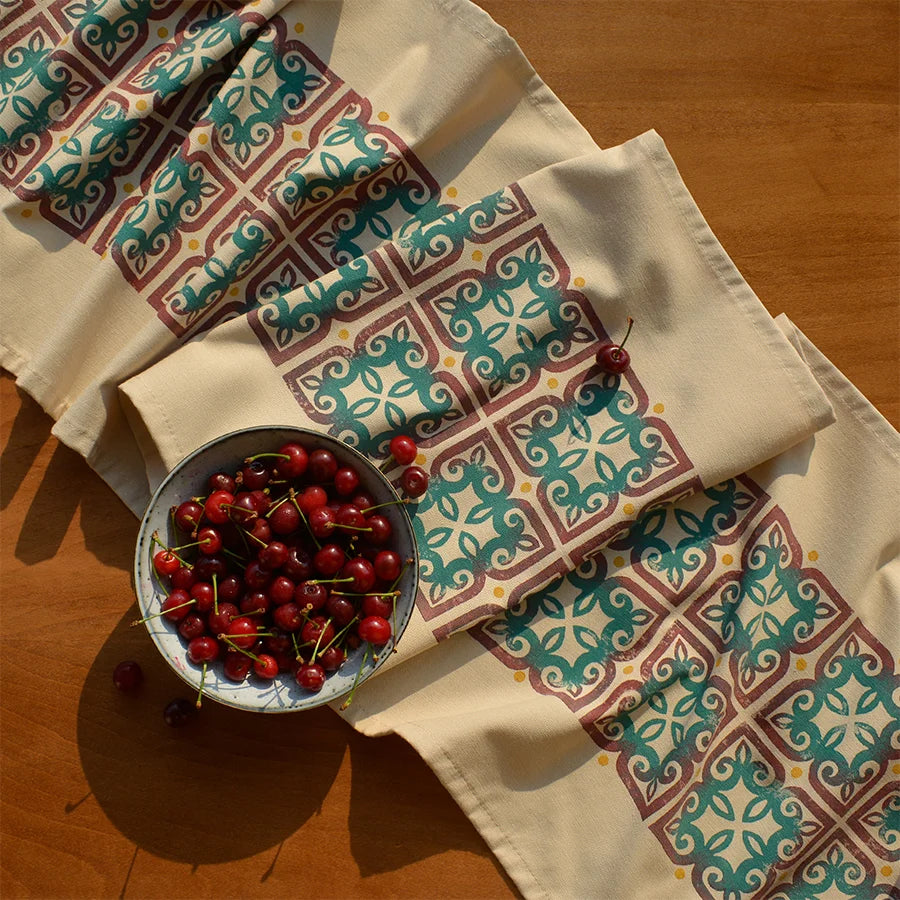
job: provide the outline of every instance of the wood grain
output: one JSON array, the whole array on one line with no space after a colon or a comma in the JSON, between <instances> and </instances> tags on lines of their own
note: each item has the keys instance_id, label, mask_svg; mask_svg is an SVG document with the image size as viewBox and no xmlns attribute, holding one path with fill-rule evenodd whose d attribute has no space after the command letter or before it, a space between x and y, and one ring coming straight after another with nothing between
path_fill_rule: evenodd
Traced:
<instances>
[{"instance_id":1,"label":"wood grain","mask_svg":"<svg viewBox=\"0 0 900 900\"><path fill-rule=\"evenodd\" d=\"M49 418L5 376L0 381L2 424L2 605L0 609L0 741L2 745L2 881L2 897L310 896L345 897L506 897L516 892L477 833L415 753L399 739L362 739L328 710L288 718L248 716L209 704L199 728L176 733L162 725L161 708L180 686L152 651L143 630L128 627L135 613L129 573L137 522L78 456L51 438ZM616 144L652 127L661 133L713 229L771 313L786 312L895 426L900 422L898 315L898 6L896 2L661 0L483 0L481 5L517 39L536 69L603 147ZM148 676L143 693L130 699L116 693L109 678L116 661L131 657L140 659Z\"/></svg>"}]
</instances>

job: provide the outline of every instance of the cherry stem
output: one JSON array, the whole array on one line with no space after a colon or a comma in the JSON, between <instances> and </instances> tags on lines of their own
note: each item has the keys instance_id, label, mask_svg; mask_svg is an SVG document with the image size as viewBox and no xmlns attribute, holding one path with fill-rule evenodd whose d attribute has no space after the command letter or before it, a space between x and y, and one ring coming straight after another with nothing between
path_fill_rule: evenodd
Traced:
<instances>
[{"instance_id":1,"label":"cherry stem","mask_svg":"<svg viewBox=\"0 0 900 900\"><path fill-rule=\"evenodd\" d=\"M353 582L354 578L352 577L341 578L309 580L306 583L315 585L324 584Z\"/></svg>"},{"instance_id":2,"label":"cherry stem","mask_svg":"<svg viewBox=\"0 0 900 900\"><path fill-rule=\"evenodd\" d=\"M248 464L260 458L274 458L289 459L291 458L289 454L285 454L270 452L264 452L266 453L261 453L245 458L243 463Z\"/></svg>"},{"instance_id":3,"label":"cherry stem","mask_svg":"<svg viewBox=\"0 0 900 900\"><path fill-rule=\"evenodd\" d=\"M267 546L267 542L258 537L250 532L242 532L248 537L254 540L258 543L263 546Z\"/></svg>"},{"instance_id":4,"label":"cherry stem","mask_svg":"<svg viewBox=\"0 0 900 900\"><path fill-rule=\"evenodd\" d=\"M184 566L190 565L168 547L159 539L158 533L156 530L151 536L152 543L161 547L164 551L169 553Z\"/></svg>"},{"instance_id":5,"label":"cherry stem","mask_svg":"<svg viewBox=\"0 0 900 900\"><path fill-rule=\"evenodd\" d=\"M213 599L213 604L214 614L218 616L218 605L217 582L217 573L212 573Z\"/></svg>"},{"instance_id":6,"label":"cherry stem","mask_svg":"<svg viewBox=\"0 0 900 900\"><path fill-rule=\"evenodd\" d=\"M634 319L630 315L627 319L627 329L624 337L618 346L613 352L614 358L618 358L619 353L623 348L632 330Z\"/></svg>"},{"instance_id":7,"label":"cherry stem","mask_svg":"<svg viewBox=\"0 0 900 900\"><path fill-rule=\"evenodd\" d=\"M408 504L412 501L410 497L404 497L371 506L361 510L362 514L365 515L375 510L391 505Z\"/></svg>"},{"instance_id":8,"label":"cherry stem","mask_svg":"<svg viewBox=\"0 0 900 900\"><path fill-rule=\"evenodd\" d=\"M313 532L305 515L296 498L296 495L292 488L289 491L289 495L298 513L301 520L304 524L317 549L321 549L321 545L317 538Z\"/></svg>"},{"instance_id":9,"label":"cherry stem","mask_svg":"<svg viewBox=\"0 0 900 900\"><path fill-rule=\"evenodd\" d=\"M373 529L370 527L364 527L348 525L337 523L333 523L332 528L338 528L358 532L371 532Z\"/></svg>"},{"instance_id":10,"label":"cherry stem","mask_svg":"<svg viewBox=\"0 0 900 900\"><path fill-rule=\"evenodd\" d=\"M196 600L192 598L190 600L167 609L130 622L132 627L139 625L179 609L195 604Z\"/></svg>"},{"instance_id":11,"label":"cherry stem","mask_svg":"<svg viewBox=\"0 0 900 900\"><path fill-rule=\"evenodd\" d=\"M332 619L328 618L320 630L310 659L310 663L314 663L317 657L322 637L324 634L326 629L331 623Z\"/></svg>"},{"instance_id":12,"label":"cherry stem","mask_svg":"<svg viewBox=\"0 0 900 900\"><path fill-rule=\"evenodd\" d=\"M219 634L218 639L222 640L232 648L247 656L255 661L259 662L259 657L245 648L240 647L230 638L224 634Z\"/></svg>"},{"instance_id":13,"label":"cherry stem","mask_svg":"<svg viewBox=\"0 0 900 900\"><path fill-rule=\"evenodd\" d=\"M321 652L323 653L329 649L333 645L342 638L344 634L348 631L353 624L358 621L358 616L354 616L340 631L335 634L325 647L322 648Z\"/></svg>"},{"instance_id":14,"label":"cherry stem","mask_svg":"<svg viewBox=\"0 0 900 900\"><path fill-rule=\"evenodd\" d=\"M364 668L367 661L371 645L367 642L365 646L361 662L347 699L341 704L340 709L345 710L351 703Z\"/></svg>"},{"instance_id":15,"label":"cherry stem","mask_svg":"<svg viewBox=\"0 0 900 900\"><path fill-rule=\"evenodd\" d=\"M382 592L369 592L363 593L345 592L333 590L329 592L336 596L356 597L375 596L381 598L395 597L400 596L400 591Z\"/></svg>"},{"instance_id":16,"label":"cherry stem","mask_svg":"<svg viewBox=\"0 0 900 900\"><path fill-rule=\"evenodd\" d=\"M238 554L228 549L223 547L222 549L224 553L232 557L238 561L242 566L246 567L248 561L246 560Z\"/></svg>"},{"instance_id":17,"label":"cherry stem","mask_svg":"<svg viewBox=\"0 0 900 900\"><path fill-rule=\"evenodd\" d=\"M201 679L195 706L198 710L201 708L203 692L207 671L207 663L203 661L201 673Z\"/></svg>"}]
</instances>

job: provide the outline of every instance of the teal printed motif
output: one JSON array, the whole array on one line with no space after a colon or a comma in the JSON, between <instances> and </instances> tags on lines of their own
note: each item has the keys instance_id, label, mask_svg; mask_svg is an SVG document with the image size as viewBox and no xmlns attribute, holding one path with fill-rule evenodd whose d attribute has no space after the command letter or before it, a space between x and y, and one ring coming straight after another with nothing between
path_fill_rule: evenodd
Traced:
<instances>
[{"instance_id":1,"label":"teal printed motif","mask_svg":"<svg viewBox=\"0 0 900 900\"><path fill-rule=\"evenodd\" d=\"M609 375L581 384L573 398L556 401L548 399L529 411L527 418L511 426L510 431L526 464L540 481L551 511L563 517L565 526L572 529L593 516L607 513L618 495L641 489L649 481L679 464L656 420L646 416L640 403L618 376ZM638 528L636 540L649 535ZM651 529L655 520L651 517L648 523Z\"/></svg>"},{"instance_id":2,"label":"teal printed motif","mask_svg":"<svg viewBox=\"0 0 900 900\"><path fill-rule=\"evenodd\" d=\"M266 301L258 310L258 318L264 325L270 337L278 349L287 348L320 329L333 316L357 310L369 297L378 295L386 288L381 276L367 257L360 257L308 284L297 284L294 268L285 268L282 282L268 281L260 290L260 300ZM369 443L372 436L356 434L356 439ZM398 416L397 411L391 408L391 415Z\"/></svg>"},{"instance_id":3,"label":"teal printed motif","mask_svg":"<svg viewBox=\"0 0 900 900\"><path fill-rule=\"evenodd\" d=\"M711 675L712 662L690 645L688 636L676 632L669 647L658 656L649 672L642 669L643 681L630 683L623 696L606 708L594 723L601 745L625 754L628 773L639 793L641 806L647 808L658 795L687 780L707 750L730 709L725 683Z\"/></svg>"},{"instance_id":4,"label":"teal printed motif","mask_svg":"<svg viewBox=\"0 0 900 900\"><path fill-rule=\"evenodd\" d=\"M571 705L591 694L607 677L607 664L630 650L660 616L662 610L635 584L623 579L608 576L604 557L597 557L584 563L560 581L528 596L482 626L483 632L499 645L516 667L526 666L547 692L560 696Z\"/></svg>"},{"instance_id":5,"label":"teal printed motif","mask_svg":"<svg viewBox=\"0 0 900 900\"><path fill-rule=\"evenodd\" d=\"M113 236L113 241L136 274L143 275L155 257L165 256L172 243L172 236L187 222L201 214L206 204L221 194L223 189L207 177L207 170L200 162L187 159L179 149L159 169L144 196L131 211Z\"/></svg>"},{"instance_id":6,"label":"teal printed motif","mask_svg":"<svg viewBox=\"0 0 900 900\"><path fill-rule=\"evenodd\" d=\"M103 200L108 203L114 188L111 182L116 173L127 165L150 128L146 123L128 117L126 109L118 102L108 100L97 114L85 124L45 161L41 163L23 181L24 192L49 199L49 209L61 218L80 228L86 228Z\"/></svg>"},{"instance_id":7,"label":"teal printed motif","mask_svg":"<svg viewBox=\"0 0 900 900\"><path fill-rule=\"evenodd\" d=\"M299 219L307 208L321 204L398 159L398 153L380 136L372 133L366 120L367 105L353 104L343 111L339 120L325 129L308 155L280 181L274 193L278 201L289 213L292 219Z\"/></svg>"},{"instance_id":8,"label":"teal printed motif","mask_svg":"<svg viewBox=\"0 0 900 900\"><path fill-rule=\"evenodd\" d=\"M711 566L711 554L714 544L739 521L740 515L751 508L758 499L738 482L732 479L683 499L677 504L668 503L649 509L641 514L623 538L612 542L611 548L629 550L632 560L639 562L660 579L663 584L676 595L691 578Z\"/></svg>"},{"instance_id":9,"label":"teal printed motif","mask_svg":"<svg viewBox=\"0 0 900 900\"><path fill-rule=\"evenodd\" d=\"M311 399L313 415L327 425L330 433L372 456L383 455L386 443L394 434L431 435L464 416L448 385L435 376L425 348L417 337L417 331L408 318L402 317L370 336L352 354L327 356L319 371L302 375L298 383ZM325 302L342 302L342 298L349 299L343 281L335 282L336 291L324 291ZM358 265L343 271L365 283L365 269ZM301 307L301 318L313 310ZM310 290L306 296L315 297L318 291Z\"/></svg>"},{"instance_id":10,"label":"teal printed motif","mask_svg":"<svg viewBox=\"0 0 900 900\"><path fill-rule=\"evenodd\" d=\"M433 477L428 491L416 506L413 523L420 555L420 572L423 590L431 607L437 607L452 594L466 596L477 592L489 574L508 574L542 546L542 536L531 512L522 502L512 499L508 477L494 461L485 444L479 442L440 464L438 477Z\"/></svg>"},{"instance_id":11,"label":"teal printed motif","mask_svg":"<svg viewBox=\"0 0 900 900\"><path fill-rule=\"evenodd\" d=\"M892 755L893 748L900 746L900 709L894 695L900 696L900 679L887 670L877 655L867 651L854 633L829 658L815 679L802 682L772 716L771 720L796 758L812 761L816 780L837 793L843 806L883 771Z\"/></svg>"},{"instance_id":12,"label":"teal printed motif","mask_svg":"<svg viewBox=\"0 0 900 900\"><path fill-rule=\"evenodd\" d=\"M247 216L240 221L233 234L228 236L223 246L205 262L196 275L168 299L167 307L171 315L183 321L183 327L190 327L206 309L218 300L232 284L236 284L254 262L272 246L275 238L262 221L252 216Z\"/></svg>"},{"instance_id":13,"label":"teal printed motif","mask_svg":"<svg viewBox=\"0 0 900 900\"><path fill-rule=\"evenodd\" d=\"M275 44L275 29L267 29L253 44L217 92L205 117L216 126L215 140L229 149L241 164L247 164L254 152L269 142L284 119L294 116L307 105L311 96L326 83L322 76L311 70L308 62L297 49L281 51Z\"/></svg>"},{"instance_id":14,"label":"teal printed motif","mask_svg":"<svg viewBox=\"0 0 900 900\"><path fill-rule=\"evenodd\" d=\"M19 156L30 155L40 144L42 135L69 112L75 99L89 90L89 84L80 78L59 58L53 55L53 49L40 31L35 31L28 36L27 42L10 47L4 54L0 66L0 167L5 178L11 177L19 164Z\"/></svg>"},{"instance_id":15,"label":"teal printed motif","mask_svg":"<svg viewBox=\"0 0 900 900\"><path fill-rule=\"evenodd\" d=\"M464 280L453 293L439 296L432 301L449 345L463 355L466 368L482 386L490 400L496 398L508 387L526 382L550 363L559 363L584 347L596 342L596 333L586 326L582 306L560 286L558 271L537 238L502 260L482 277Z\"/></svg>"},{"instance_id":16,"label":"teal printed motif","mask_svg":"<svg viewBox=\"0 0 900 900\"><path fill-rule=\"evenodd\" d=\"M664 827L676 855L694 866L695 886L699 880L709 894L722 900L737 900L756 895L766 884L773 869L788 863L809 840L821 831L821 825L805 808L800 799L777 779L771 765L755 752L749 740L742 734L737 741L723 750L706 765L701 780L690 789L674 816Z\"/></svg>"},{"instance_id":17,"label":"teal printed motif","mask_svg":"<svg viewBox=\"0 0 900 900\"><path fill-rule=\"evenodd\" d=\"M89 2L71 2L64 7L64 13L69 19L77 22L77 33L82 43L106 63L110 63L123 54L145 31L147 21L156 11L164 8L169 0L89 0Z\"/></svg>"},{"instance_id":18,"label":"teal printed motif","mask_svg":"<svg viewBox=\"0 0 900 900\"><path fill-rule=\"evenodd\" d=\"M877 884L874 870L856 857L843 842L837 841L828 845L824 853L818 854L814 860L804 865L791 884L769 895L770 900L831 900L835 898L851 898L855 900L885 900L899 895L886 884Z\"/></svg>"}]
</instances>

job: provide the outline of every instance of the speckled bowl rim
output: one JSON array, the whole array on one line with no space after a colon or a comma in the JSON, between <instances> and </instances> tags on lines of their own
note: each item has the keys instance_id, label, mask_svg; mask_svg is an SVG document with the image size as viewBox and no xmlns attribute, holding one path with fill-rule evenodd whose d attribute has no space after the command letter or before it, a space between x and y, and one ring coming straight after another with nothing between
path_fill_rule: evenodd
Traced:
<instances>
[{"instance_id":1,"label":"speckled bowl rim","mask_svg":"<svg viewBox=\"0 0 900 900\"><path fill-rule=\"evenodd\" d=\"M274 425L239 429L216 437L191 452L175 465L155 490L143 514L136 543L133 572L134 591L142 618L158 610L151 603L160 593L153 585L161 587L152 565L152 533L157 530L164 535L169 527L171 502L165 502L162 528L159 523L160 503L173 484L190 466L224 444L255 435L260 437L256 452L276 448L288 440L298 439L311 451L317 441L324 449L332 449L355 463L363 473L362 484L371 492L368 480L372 476L389 498L400 497L387 477L359 450L329 434L300 426ZM323 690L314 694L307 692L284 673L267 685L251 677L238 685L224 677L219 666L208 666L202 697L236 709L265 713L295 712L327 705L345 696L351 690L364 653L363 645L350 654L339 671L330 675ZM418 589L419 557L414 531L405 503L386 508L396 534L398 521L413 564L401 583L394 622L396 632L389 643L376 649L377 662L368 661L359 679L360 685L384 664L401 638L411 618ZM200 690L201 668L187 660L185 643L173 625L161 616L144 623L154 644L173 670L195 693ZM235 466L244 456L234 452L233 459ZM203 480L219 468L213 465Z\"/></svg>"}]
</instances>

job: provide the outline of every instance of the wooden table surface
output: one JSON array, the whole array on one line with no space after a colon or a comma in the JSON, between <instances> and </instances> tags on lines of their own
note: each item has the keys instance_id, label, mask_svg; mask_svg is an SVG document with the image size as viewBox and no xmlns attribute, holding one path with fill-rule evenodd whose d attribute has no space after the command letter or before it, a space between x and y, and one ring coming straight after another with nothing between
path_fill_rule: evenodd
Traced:
<instances>
[{"instance_id":1,"label":"wooden table surface","mask_svg":"<svg viewBox=\"0 0 900 900\"><path fill-rule=\"evenodd\" d=\"M506 897L516 893L478 834L419 757L399 738L361 738L328 709L291 717L255 717L206 704L201 724L179 732L162 724L161 709L180 687L141 630L128 626L136 614L128 576L138 523L80 458L49 436L51 420L4 375L2 379L2 583L0 733L2 737L2 897ZM732 0L483 0L481 5L517 39L539 73L603 146L614 145L652 127L661 133L712 228L771 313L786 312L896 427L900 421L898 366L898 3L863 0ZM126 657L140 660L148 677L139 697L120 696L110 684L113 666Z\"/></svg>"}]
</instances>

